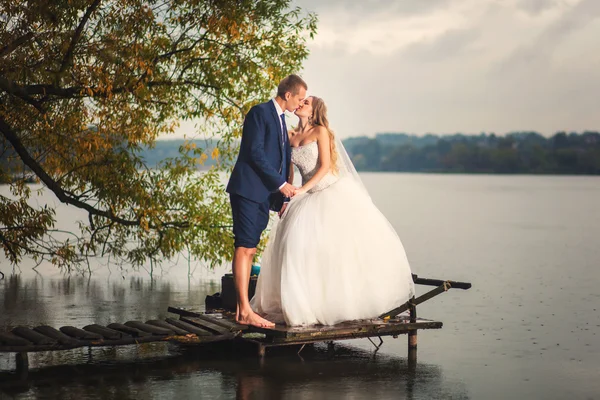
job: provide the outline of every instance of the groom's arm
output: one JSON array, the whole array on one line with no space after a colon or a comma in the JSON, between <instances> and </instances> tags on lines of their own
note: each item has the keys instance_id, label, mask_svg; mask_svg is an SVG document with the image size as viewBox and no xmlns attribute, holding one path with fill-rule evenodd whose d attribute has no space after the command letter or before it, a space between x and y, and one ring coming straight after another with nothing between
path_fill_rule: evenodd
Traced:
<instances>
[{"instance_id":1,"label":"groom's arm","mask_svg":"<svg viewBox=\"0 0 600 400\"><path fill-rule=\"evenodd\" d=\"M286 182L284 178L271 165L268 161L264 149L264 145L266 129L264 119L260 116L257 108L252 108L246 117L243 128L243 137L249 140L250 154L250 159L251 163L265 185L270 192L275 192L283 186Z\"/></svg>"},{"instance_id":2,"label":"groom's arm","mask_svg":"<svg viewBox=\"0 0 600 400\"><path fill-rule=\"evenodd\" d=\"M293 185L294 175L293 163L291 161L288 169L289 173L287 183L290 183L288 184ZM284 200L284 205L290 201L290 197L288 197L284 196L283 202Z\"/></svg>"}]
</instances>

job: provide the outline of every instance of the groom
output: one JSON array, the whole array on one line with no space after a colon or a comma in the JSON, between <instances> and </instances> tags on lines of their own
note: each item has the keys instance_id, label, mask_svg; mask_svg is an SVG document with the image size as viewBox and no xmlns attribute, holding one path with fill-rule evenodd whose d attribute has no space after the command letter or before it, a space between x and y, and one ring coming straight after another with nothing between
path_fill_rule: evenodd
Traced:
<instances>
[{"instance_id":1,"label":"groom","mask_svg":"<svg viewBox=\"0 0 600 400\"><path fill-rule=\"evenodd\" d=\"M251 266L262 231L266 228L269 220L269 210L279 211L283 208L284 198L291 198L295 193L296 188L287 182L291 157L291 152L285 120L284 111L293 112L300 106L306 96L307 84L297 75L289 75L280 82L275 99L252 107L245 118L239 155L233 170L226 190L230 195L233 220L234 245L233 272L237 301L236 322L261 327L271 327L275 325L258 315L251 309L248 297L248 290Z\"/></svg>"}]
</instances>

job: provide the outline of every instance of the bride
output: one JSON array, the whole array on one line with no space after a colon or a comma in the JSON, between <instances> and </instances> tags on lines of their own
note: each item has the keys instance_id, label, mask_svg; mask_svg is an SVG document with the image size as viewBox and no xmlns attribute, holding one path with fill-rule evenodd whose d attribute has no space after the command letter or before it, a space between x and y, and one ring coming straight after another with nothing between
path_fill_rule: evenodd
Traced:
<instances>
[{"instance_id":1,"label":"bride","mask_svg":"<svg viewBox=\"0 0 600 400\"><path fill-rule=\"evenodd\" d=\"M391 225L374 204L361 182L340 141L335 139L328 122L326 106L321 98L310 96L295 113L299 118L299 126L289 134L292 148L292 162L298 169L302 177L302 185L273 226L263 257L255 294L251 301L252 308L270 321L284 322L291 326L316 324L333 325L343 321L373 318L406 302L414 293L411 271L402 243Z\"/></svg>"}]
</instances>

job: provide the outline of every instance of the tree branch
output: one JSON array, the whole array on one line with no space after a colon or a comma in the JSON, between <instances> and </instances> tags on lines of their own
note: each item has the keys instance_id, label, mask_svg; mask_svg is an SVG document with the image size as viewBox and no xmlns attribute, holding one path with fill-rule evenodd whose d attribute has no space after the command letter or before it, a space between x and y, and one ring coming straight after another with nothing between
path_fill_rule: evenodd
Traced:
<instances>
[{"instance_id":1,"label":"tree branch","mask_svg":"<svg viewBox=\"0 0 600 400\"><path fill-rule=\"evenodd\" d=\"M57 183L59 183L69 176L77 171L82 169L87 168L94 166L105 166L109 164L109 160L104 160L102 161L92 161L88 163L82 164L72 169L61 176L57 181ZM85 194L85 192L81 194Z\"/></svg>"},{"instance_id":2,"label":"tree branch","mask_svg":"<svg viewBox=\"0 0 600 400\"><path fill-rule=\"evenodd\" d=\"M15 252L11 245L11 244L1 232L0 233L0 239L2 242L5 249L10 253L14 260L18 260L18 256Z\"/></svg>"},{"instance_id":3,"label":"tree branch","mask_svg":"<svg viewBox=\"0 0 600 400\"><path fill-rule=\"evenodd\" d=\"M185 52L189 52L193 50L202 40L205 40L207 33L204 34L199 38L193 42L190 46L183 48L177 49L177 45L181 42L187 33L195 27L195 25L191 25L186 31L182 33L178 39L173 45L173 50L167 53L161 54L156 57L155 61L169 58L176 54Z\"/></svg>"},{"instance_id":4,"label":"tree branch","mask_svg":"<svg viewBox=\"0 0 600 400\"><path fill-rule=\"evenodd\" d=\"M76 87L62 88L56 85L48 84L37 84L35 85L28 85L21 88L25 94L30 95L54 95L60 97L70 98L74 97L80 93L85 87ZM14 82L12 85L16 85Z\"/></svg>"},{"instance_id":5,"label":"tree branch","mask_svg":"<svg viewBox=\"0 0 600 400\"><path fill-rule=\"evenodd\" d=\"M50 246L55 245L56 247L56 243L47 244L45 243L39 243L37 240L33 239L31 241L34 246L29 246L24 244L20 242L8 241L9 244L14 246L25 251L26 253L39 255L43 258L46 256L52 256L62 258L64 258L54 250L55 249Z\"/></svg>"},{"instance_id":6,"label":"tree branch","mask_svg":"<svg viewBox=\"0 0 600 400\"><path fill-rule=\"evenodd\" d=\"M139 226L140 220L127 220L114 215L106 211L97 209L90 205L68 196L59 184L49 176L39 163L31 156L16 134L6 122L3 118L0 118L0 131L11 144L21 159L40 179L57 197L62 203L70 204L87 211L92 214L104 217L108 219L119 223L126 226Z\"/></svg>"},{"instance_id":7,"label":"tree branch","mask_svg":"<svg viewBox=\"0 0 600 400\"><path fill-rule=\"evenodd\" d=\"M24 88L14 82L10 81L4 77L0 75L0 89L1 89L10 94L18 97L34 107L43 114L45 111L39 102L32 98L30 96Z\"/></svg>"},{"instance_id":8,"label":"tree branch","mask_svg":"<svg viewBox=\"0 0 600 400\"><path fill-rule=\"evenodd\" d=\"M8 44L0 49L0 57L3 57L9 54L23 44L30 40L34 35L32 32L29 32L24 35L16 39L12 42Z\"/></svg>"},{"instance_id":9,"label":"tree branch","mask_svg":"<svg viewBox=\"0 0 600 400\"><path fill-rule=\"evenodd\" d=\"M68 65L72 62L73 54L75 47L81 36L84 28L91 15L96 9L100 3L101 0L95 0L87 9L85 13L75 31L63 60L60 68L57 74L62 74L66 69Z\"/></svg>"},{"instance_id":10,"label":"tree branch","mask_svg":"<svg viewBox=\"0 0 600 400\"><path fill-rule=\"evenodd\" d=\"M108 211L98 209L80 200L70 193L62 188L60 184L49 176L43 168L29 153L16 134L6 122L3 118L0 118L0 131L11 144L21 159L57 197L62 202L86 210L89 214L103 217L109 220L125 226L140 226L140 220L129 220L119 217ZM189 222L169 221L162 223L158 226L150 223L149 227L160 232L160 228L168 228L172 227L181 229L190 227Z\"/></svg>"},{"instance_id":11,"label":"tree branch","mask_svg":"<svg viewBox=\"0 0 600 400\"><path fill-rule=\"evenodd\" d=\"M63 88L50 84L44 84L30 85L22 87L1 77L0 78L0 88L9 87L16 87L20 94L27 96L30 100L35 101L28 96L35 95L52 95L64 98L70 98L79 97L81 92L89 88L87 87L75 87ZM161 81L152 81L145 83L149 88L165 86L170 86L193 85L193 86L220 90L220 87L196 81L189 80L175 81L163 80ZM110 93L115 94L125 93L134 91L133 85L114 88ZM83 97L105 97L104 93L95 92L93 96L80 96ZM88 87L93 91L95 91L95 87ZM15 89L8 93L15 94Z\"/></svg>"}]
</instances>

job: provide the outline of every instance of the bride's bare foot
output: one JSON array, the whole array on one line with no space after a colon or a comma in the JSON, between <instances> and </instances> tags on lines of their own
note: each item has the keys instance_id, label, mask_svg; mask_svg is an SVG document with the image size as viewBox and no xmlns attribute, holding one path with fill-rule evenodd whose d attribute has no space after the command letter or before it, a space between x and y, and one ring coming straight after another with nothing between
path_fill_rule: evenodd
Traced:
<instances>
[{"instance_id":1,"label":"bride's bare foot","mask_svg":"<svg viewBox=\"0 0 600 400\"><path fill-rule=\"evenodd\" d=\"M257 327L266 328L271 328L275 326L275 324L263 318L257 314L252 311L245 315L239 312L235 320L240 324L249 325Z\"/></svg>"}]
</instances>

